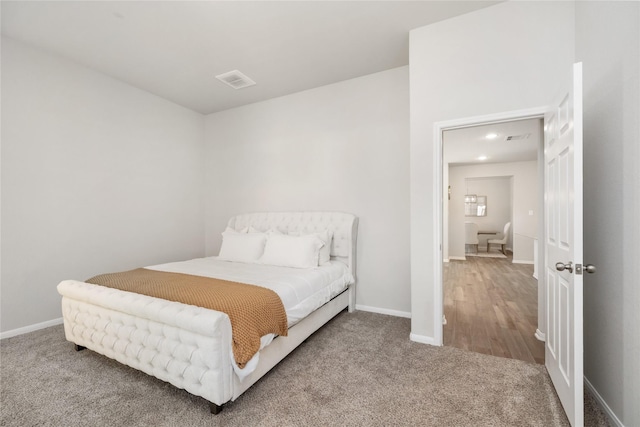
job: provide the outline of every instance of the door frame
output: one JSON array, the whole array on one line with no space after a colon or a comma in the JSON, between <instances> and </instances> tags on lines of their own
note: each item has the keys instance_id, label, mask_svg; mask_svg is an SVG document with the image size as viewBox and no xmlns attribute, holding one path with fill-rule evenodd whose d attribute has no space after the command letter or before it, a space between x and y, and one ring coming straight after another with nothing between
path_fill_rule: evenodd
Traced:
<instances>
[{"instance_id":1,"label":"door frame","mask_svg":"<svg viewBox=\"0 0 640 427\"><path fill-rule=\"evenodd\" d=\"M433 309L434 330L433 345L443 346L443 317L444 311L443 288L443 223L444 192L443 187L443 154L444 150L442 133L446 130L451 130L488 124L539 118L544 120L544 116L550 107L545 106L528 109L516 110L493 114L442 121L434 123L434 140L436 151L434 158L434 174L433 203L435 208L433 230L435 238L433 250L435 267L433 277L434 288ZM538 328L535 334L536 338L544 340L544 332L546 328L544 311L541 315L541 308L546 306L546 292L543 278L539 274L538 283ZM540 176L540 156L543 152L543 145L539 150L538 156L539 210L544 209L544 175ZM538 244L538 263L544 263L544 245ZM544 218L539 216L538 231L538 236L543 235L544 227ZM544 269L539 267L539 271Z\"/></svg>"}]
</instances>

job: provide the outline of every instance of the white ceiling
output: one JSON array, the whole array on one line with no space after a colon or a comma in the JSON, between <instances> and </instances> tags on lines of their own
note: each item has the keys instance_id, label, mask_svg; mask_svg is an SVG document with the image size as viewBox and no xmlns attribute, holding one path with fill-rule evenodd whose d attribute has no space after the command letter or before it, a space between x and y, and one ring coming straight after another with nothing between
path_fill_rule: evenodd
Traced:
<instances>
[{"instance_id":1,"label":"white ceiling","mask_svg":"<svg viewBox=\"0 0 640 427\"><path fill-rule=\"evenodd\" d=\"M537 160L538 150L542 140L542 124L541 119L522 120L484 125L445 131L443 135L443 154L444 162L453 166L483 163L498 163ZM520 140L516 139L509 141L505 140L509 136L525 135L529 134L528 138ZM494 133L498 136L493 139L485 138L488 133ZM487 156L486 160L479 160L479 156Z\"/></svg>"},{"instance_id":2,"label":"white ceiling","mask_svg":"<svg viewBox=\"0 0 640 427\"><path fill-rule=\"evenodd\" d=\"M286 2L254 1L1 1L1 34L65 57L193 110L207 114L401 66L408 64L409 30L498 3L491 1L293 1ZM217 80L214 76L236 68L258 83L254 86L236 91Z\"/></svg>"}]
</instances>

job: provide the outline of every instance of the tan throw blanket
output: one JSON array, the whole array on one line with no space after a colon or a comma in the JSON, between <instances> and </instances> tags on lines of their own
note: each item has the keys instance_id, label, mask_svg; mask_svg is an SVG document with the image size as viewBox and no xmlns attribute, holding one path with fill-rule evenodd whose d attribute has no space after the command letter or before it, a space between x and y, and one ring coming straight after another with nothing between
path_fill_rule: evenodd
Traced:
<instances>
[{"instance_id":1,"label":"tan throw blanket","mask_svg":"<svg viewBox=\"0 0 640 427\"><path fill-rule=\"evenodd\" d=\"M229 316L232 328L233 344L233 353L237 364L241 369L260 350L260 337L269 333L286 336L288 331L288 325L286 313L280 297L272 290L258 286L186 274L164 272L140 268L129 271L95 276L85 282L107 287L224 312Z\"/></svg>"}]
</instances>

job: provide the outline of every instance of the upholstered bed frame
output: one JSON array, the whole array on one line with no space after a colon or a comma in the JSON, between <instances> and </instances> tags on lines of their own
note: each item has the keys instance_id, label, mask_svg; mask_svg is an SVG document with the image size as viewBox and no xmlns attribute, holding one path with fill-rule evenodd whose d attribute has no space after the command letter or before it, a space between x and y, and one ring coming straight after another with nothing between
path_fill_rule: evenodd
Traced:
<instances>
[{"instance_id":1,"label":"upholstered bed frame","mask_svg":"<svg viewBox=\"0 0 640 427\"><path fill-rule=\"evenodd\" d=\"M228 316L220 312L75 281L69 280L60 283L58 289L62 296L62 307L66 339L76 344L76 349L87 348L174 385L209 401L212 413L218 413L224 404L237 398L314 332L345 308L352 312L355 308L355 284L289 329L288 337L278 337L260 352L259 362L255 371L241 381L233 371L231 360L231 327ZM355 279L356 267L356 242L358 218L351 214L336 212L274 212L242 214L229 219L228 226L237 230L250 226L260 231L266 231L275 228L285 233L329 230L333 232L331 257L347 264Z\"/></svg>"}]
</instances>

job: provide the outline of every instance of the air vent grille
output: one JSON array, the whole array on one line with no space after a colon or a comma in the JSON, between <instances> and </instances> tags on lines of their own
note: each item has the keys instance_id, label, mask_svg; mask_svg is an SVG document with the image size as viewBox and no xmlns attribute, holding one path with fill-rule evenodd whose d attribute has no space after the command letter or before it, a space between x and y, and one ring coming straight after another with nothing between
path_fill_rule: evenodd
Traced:
<instances>
[{"instance_id":1,"label":"air vent grille","mask_svg":"<svg viewBox=\"0 0 640 427\"><path fill-rule=\"evenodd\" d=\"M218 75L215 77L219 80L235 89L239 89L255 85L257 83L238 70L234 70L229 72Z\"/></svg>"},{"instance_id":2,"label":"air vent grille","mask_svg":"<svg viewBox=\"0 0 640 427\"><path fill-rule=\"evenodd\" d=\"M513 135L505 137L505 141L511 141L520 140L524 140L529 138L531 134L530 133L526 133L526 134L517 135Z\"/></svg>"}]
</instances>

